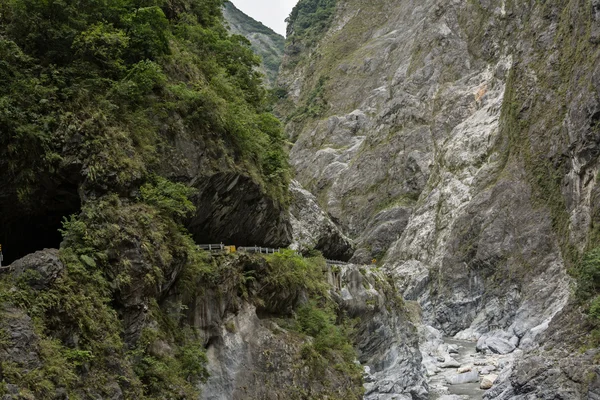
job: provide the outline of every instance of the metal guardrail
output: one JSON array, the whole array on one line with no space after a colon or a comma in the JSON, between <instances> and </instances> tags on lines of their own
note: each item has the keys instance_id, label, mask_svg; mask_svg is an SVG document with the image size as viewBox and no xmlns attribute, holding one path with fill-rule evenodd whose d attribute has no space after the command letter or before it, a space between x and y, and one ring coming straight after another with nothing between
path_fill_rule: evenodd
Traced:
<instances>
[{"instance_id":1,"label":"metal guardrail","mask_svg":"<svg viewBox=\"0 0 600 400\"><path fill-rule=\"evenodd\" d=\"M346 262L333 260L326 259L326 263L329 265L347 265L350 263Z\"/></svg>"},{"instance_id":2,"label":"metal guardrail","mask_svg":"<svg viewBox=\"0 0 600 400\"><path fill-rule=\"evenodd\" d=\"M266 254L273 254L281 252L284 249L278 248L271 248L259 246L243 247L227 246L221 243L222 244L200 244L196 246L200 249L215 252L225 252L229 253L238 251L241 252L251 253ZM333 260L326 259L326 265L348 265L349 263L341 261Z\"/></svg>"},{"instance_id":3,"label":"metal guardrail","mask_svg":"<svg viewBox=\"0 0 600 400\"><path fill-rule=\"evenodd\" d=\"M224 251L225 246L221 243L219 244L201 244L197 245L198 248L202 250L215 251Z\"/></svg>"},{"instance_id":4,"label":"metal guardrail","mask_svg":"<svg viewBox=\"0 0 600 400\"><path fill-rule=\"evenodd\" d=\"M238 247L237 250L243 252L254 253L269 254L273 254L278 253L282 250L280 248L274 249L276 248L271 248L255 246L253 247Z\"/></svg>"}]
</instances>

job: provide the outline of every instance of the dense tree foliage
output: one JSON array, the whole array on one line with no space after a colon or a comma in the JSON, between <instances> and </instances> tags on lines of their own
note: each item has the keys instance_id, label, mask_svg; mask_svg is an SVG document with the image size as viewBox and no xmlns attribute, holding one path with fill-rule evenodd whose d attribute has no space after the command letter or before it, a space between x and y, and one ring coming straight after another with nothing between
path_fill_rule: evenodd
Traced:
<instances>
[{"instance_id":1,"label":"dense tree foliage","mask_svg":"<svg viewBox=\"0 0 600 400\"><path fill-rule=\"evenodd\" d=\"M159 304L159 294L177 271L182 276L198 276L208 267L207 256L200 251L178 221L194 209L187 197L190 189L184 185L172 183L163 178L154 177L143 189L137 199L123 199L114 194L104 196L100 199L86 202L80 214L64 221L64 242L59 254L65 268L48 287L32 287L31 280L40 278L39 272L31 269L21 276L0 275L0 323L9 319L17 309L25 310L33 325L30 351L34 360L39 355L39 363L32 364L6 356L5 346L10 346L8 325L0 324L0 370L0 395L8 393L8 385L15 385L22 399L56 399L60 393L75 399L107 398L144 399L189 399L199 397L198 385L206 376L204 348L196 330L182 321L180 313L166 312L170 304ZM148 303L147 321L137 339L122 315L134 296ZM169 343L169 351L160 354L152 350L156 343ZM184 280L180 279L174 285L174 289L183 291Z\"/></svg>"},{"instance_id":2,"label":"dense tree foliage","mask_svg":"<svg viewBox=\"0 0 600 400\"><path fill-rule=\"evenodd\" d=\"M230 1L225 3L224 16L233 32L243 35L251 40L252 48L261 58L267 80L271 85L275 85L278 74L280 65L282 61L285 45L285 38L259 22L248 16L236 8Z\"/></svg>"},{"instance_id":3,"label":"dense tree foliage","mask_svg":"<svg viewBox=\"0 0 600 400\"><path fill-rule=\"evenodd\" d=\"M206 260L183 226L184 219L196 210L188 197L193 191L182 183L174 183L162 176L176 135L205 145L208 164L250 175L278 200L285 200L288 176L281 124L269 111L270 103L257 68L259 61L243 37L230 35L224 27L221 12L223 0L0 0L0 173L4 187L16 188L20 203L39 206L48 186L66 184L77 189L83 203L79 214L65 220L60 255L65 268L48 287L33 289L29 283L32 277L0 276L0 323L22 311L32 323L35 339L30 351L41 361L34 369L0 356L0 397L9 390L8 385L16 385L22 398L50 399L71 398L181 399L198 397L198 383L206 377L204 350L195 330L182 318L181 309L161 302L166 288L185 294L192 279L200 279L215 267ZM126 317L130 293L147 307L142 332L128 332ZM12 341L0 325L0 350ZM164 343L168 351L156 351L157 343Z\"/></svg>"},{"instance_id":4,"label":"dense tree foliage","mask_svg":"<svg viewBox=\"0 0 600 400\"><path fill-rule=\"evenodd\" d=\"M329 26L333 17L336 5L336 0L300 0L294 8L287 20L288 23L287 32L288 39L293 42L302 41L308 44L313 43Z\"/></svg>"},{"instance_id":5,"label":"dense tree foliage","mask_svg":"<svg viewBox=\"0 0 600 400\"><path fill-rule=\"evenodd\" d=\"M281 127L270 113L261 76L255 71L259 61L243 37L229 35L223 25L221 13L222 0L11 0L0 3L0 163L9 173L23 200L35 193L38 181L47 175L76 166L88 184L105 187L125 187L149 174L155 166L169 127L181 118L189 131L220 146L232 168L243 168L268 187L281 195L287 176Z\"/></svg>"}]
</instances>

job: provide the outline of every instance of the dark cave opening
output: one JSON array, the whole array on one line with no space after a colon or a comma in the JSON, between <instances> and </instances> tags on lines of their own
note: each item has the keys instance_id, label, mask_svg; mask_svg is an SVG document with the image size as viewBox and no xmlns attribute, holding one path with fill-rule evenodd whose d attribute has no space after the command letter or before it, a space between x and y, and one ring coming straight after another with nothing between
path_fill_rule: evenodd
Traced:
<instances>
[{"instance_id":1,"label":"dark cave opening","mask_svg":"<svg viewBox=\"0 0 600 400\"><path fill-rule=\"evenodd\" d=\"M1 265L6 266L28 254L47 248L59 248L63 237L59 231L62 226L62 222L64 218L80 212L80 201L76 187L68 185L45 190L43 194L36 197L37 206L26 206L20 202L14 194L4 198L0 205L0 242L4 259Z\"/></svg>"}]
</instances>

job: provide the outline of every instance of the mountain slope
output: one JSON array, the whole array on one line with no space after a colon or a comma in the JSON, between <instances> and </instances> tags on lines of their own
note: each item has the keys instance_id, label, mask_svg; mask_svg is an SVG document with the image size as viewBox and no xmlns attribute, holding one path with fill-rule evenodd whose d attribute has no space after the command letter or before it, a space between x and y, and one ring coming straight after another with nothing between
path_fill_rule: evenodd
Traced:
<instances>
[{"instance_id":1,"label":"mountain slope","mask_svg":"<svg viewBox=\"0 0 600 400\"><path fill-rule=\"evenodd\" d=\"M250 41L253 51L260 56L262 60L262 71L266 77L270 86L273 86L276 80L284 51L285 42L285 38L264 25L248 16L235 7L233 2L226 2L223 10L223 14L231 32L245 37Z\"/></svg>"},{"instance_id":2,"label":"mountain slope","mask_svg":"<svg viewBox=\"0 0 600 400\"><path fill-rule=\"evenodd\" d=\"M350 265L331 267L317 249L331 257L350 258L352 244L318 207L314 198L294 182L290 194L290 173L282 125L270 111L273 106L258 69L259 60L243 37L229 34L222 17L223 1L189 0L142 4L130 0L41 2L34 0L0 2L0 241L5 259L0 269L0 397L4 400L113 399L299 399L303 398L360 399L363 393L363 370L356 362L355 340L363 359L379 360L387 354L418 354L416 337L403 303L384 276ZM254 244L297 248L267 255L230 251L202 251L201 243L220 243L237 246ZM422 393L423 370L415 357L406 367L406 384Z\"/></svg>"},{"instance_id":3,"label":"mountain slope","mask_svg":"<svg viewBox=\"0 0 600 400\"><path fill-rule=\"evenodd\" d=\"M187 0L156 5L123 0L95 2L19 0L0 4L0 222L5 264L0 270L0 397L9 399L108 398L147 399L198 398L200 383L206 379L205 342L198 327L182 314L181 304L220 275L220 266L201 252L194 241L284 244L291 242L288 186L289 176L281 124L273 115L257 68L258 60L244 40L230 35L224 27L220 1Z\"/></svg>"},{"instance_id":4,"label":"mountain slope","mask_svg":"<svg viewBox=\"0 0 600 400\"><path fill-rule=\"evenodd\" d=\"M321 205L357 243L356 261L383 260L383 267L395 276L407 299L420 302L425 323L449 335L481 340L482 348L495 340L510 341L527 355L503 373L500 389L489 393L490 398L525 398L529 392L549 398L563 390L575 400L597 392L598 371L594 369L600 319L593 315L599 303L600 272L595 254L600 246L598 205L600 153L598 118L600 110L599 58L600 6L597 1L509 2L381 1L351 0L337 3L331 18L326 18L333 2L322 0L302 0L298 7L299 36L291 29L279 81L288 94L278 107L285 116L288 136L295 140L290 159L299 181L319 199ZM537 366L535 380L546 382L544 388L526 383L519 376L532 362ZM556 366L565 354L569 355L559 369L560 379L552 380L552 372L541 367L544 361ZM548 351L534 361L529 351L541 347ZM571 364L584 365L573 377ZM580 358L579 348L592 349Z\"/></svg>"}]
</instances>

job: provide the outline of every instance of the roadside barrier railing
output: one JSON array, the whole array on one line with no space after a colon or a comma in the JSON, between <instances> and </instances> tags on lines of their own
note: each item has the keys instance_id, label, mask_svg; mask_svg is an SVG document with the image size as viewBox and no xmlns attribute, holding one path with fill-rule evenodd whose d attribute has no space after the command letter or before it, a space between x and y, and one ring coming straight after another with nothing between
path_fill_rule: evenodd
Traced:
<instances>
[{"instance_id":1,"label":"roadside barrier railing","mask_svg":"<svg viewBox=\"0 0 600 400\"><path fill-rule=\"evenodd\" d=\"M350 263L346 262L326 259L326 263L329 265L347 265Z\"/></svg>"},{"instance_id":2,"label":"roadside barrier railing","mask_svg":"<svg viewBox=\"0 0 600 400\"><path fill-rule=\"evenodd\" d=\"M224 251L224 247L223 243L219 243L221 244L201 244L197 245L198 248L202 250L215 251Z\"/></svg>"},{"instance_id":3,"label":"roadside barrier railing","mask_svg":"<svg viewBox=\"0 0 600 400\"><path fill-rule=\"evenodd\" d=\"M222 244L200 244L196 246L200 249L212 252L223 252L227 253L240 252L252 253L265 254L274 254L280 252L285 249L279 248L273 248L258 246L247 246L237 247L232 245L230 246ZM326 265L336 265L340 266L349 264L348 262L326 259Z\"/></svg>"},{"instance_id":4,"label":"roadside barrier railing","mask_svg":"<svg viewBox=\"0 0 600 400\"><path fill-rule=\"evenodd\" d=\"M264 247L254 246L252 247L239 247L238 246L237 251L250 253L271 254L279 253L282 250L279 248L270 248Z\"/></svg>"}]
</instances>

